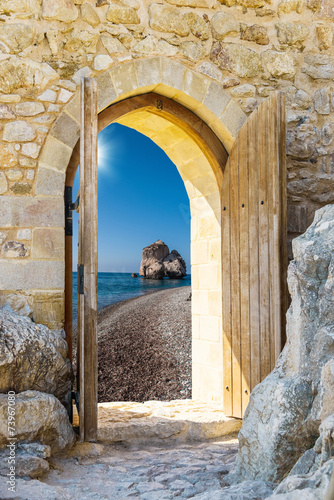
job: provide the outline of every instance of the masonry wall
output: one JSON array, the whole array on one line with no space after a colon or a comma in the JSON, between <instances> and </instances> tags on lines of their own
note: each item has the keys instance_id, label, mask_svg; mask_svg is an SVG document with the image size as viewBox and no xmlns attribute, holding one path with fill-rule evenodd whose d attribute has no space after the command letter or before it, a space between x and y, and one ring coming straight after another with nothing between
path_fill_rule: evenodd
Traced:
<instances>
[{"instance_id":1,"label":"masonry wall","mask_svg":"<svg viewBox=\"0 0 334 500\"><path fill-rule=\"evenodd\" d=\"M35 320L47 322L52 327L62 326L64 315L64 245L62 192L67 164L74 144L78 137L78 129L67 135L64 117L58 119L64 107L71 106L81 76L97 76L120 64L156 55L182 63L198 75L197 83L193 83L194 93L201 93L204 75L219 83L248 116L273 90L281 90L286 94L287 110L288 224L291 237L304 231L312 220L315 209L334 200L333 180L334 176L334 90L333 9L331 0L285 0L272 2L263 0L171 0L159 3L131 0L120 2L89 2L65 0L0 0L0 279L1 301L16 310L33 314ZM69 141L55 164L63 167L54 166L43 147L52 127L65 131L64 142ZM50 185L50 164L54 174Z\"/></svg>"}]
</instances>

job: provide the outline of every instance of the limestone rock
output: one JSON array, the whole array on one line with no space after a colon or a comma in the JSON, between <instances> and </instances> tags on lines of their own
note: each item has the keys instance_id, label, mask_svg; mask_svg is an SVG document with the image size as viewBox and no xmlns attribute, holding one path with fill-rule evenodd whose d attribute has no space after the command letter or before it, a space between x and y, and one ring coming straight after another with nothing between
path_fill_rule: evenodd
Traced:
<instances>
[{"instance_id":1,"label":"limestone rock","mask_svg":"<svg viewBox=\"0 0 334 500\"><path fill-rule=\"evenodd\" d=\"M231 93L234 97L254 97L256 92L256 90L255 86L249 84L245 84L237 87L232 90Z\"/></svg>"},{"instance_id":2,"label":"limestone rock","mask_svg":"<svg viewBox=\"0 0 334 500\"><path fill-rule=\"evenodd\" d=\"M112 55L116 53L123 53L125 52L125 48L122 44L118 39L104 33L101 37L101 41L104 46L111 56Z\"/></svg>"},{"instance_id":3,"label":"limestone rock","mask_svg":"<svg viewBox=\"0 0 334 500\"><path fill-rule=\"evenodd\" d=\"M304 234L293 241L294 260L289 264L288 281L292 301L287 316L287 342L272 373L252 391L244 418L242 428L239 435L239 451L236 470L238 478L263 480L280 481L290 470L302 453L313 446L319 434L319 423L334 412L334 364L333 360L334 336L334 205L329 205L316 212L314 221Z\"/></svg>"},{"instance_id":4,"label":"limestone rock","mask_svg":"<svg viewBox=\"0 0 334 500\"><path fill-rule=\"evenodd\" d=\"M95 27L100 23L100 19L97 13L93 7L91 3L85 3L81 5L81 15L82 19L93 27Z\"/></svg>"},{"instance_id":5,"label":"limestone rock","mask_svg":"<svg viewBox=\"0 0 334 500\"><path fill-rule=\"evenodd\" d=\"M278 8L278 12L281 13L288 14L294 11L300 14L302 11L303 5L303 1L301 0L282 0L279 4Z\"/></svg>"},{"instance_id":6,"label":"limestone rock","mask_svg":"<svg viewBox=\"0 0 334 500\"><path fill-rule=\"evenodd\" d=\"M2 252L5 257L10 258L17 258L24 257L28 255L29 255L29 250L23 243L16 241L8 241L3 245L2 250Z\"/></svg>"},{"instance_id":7,"label":"limestone rock","mask_svg":"<svg viewBox=\"0 0 334 500\"><path fill-rule=\"evenodd\" d=\"M212 34L215 39L221 41L226 35L237 34L240 32L240 22L236 21L233 15L228 13L223 12L219 12L215 14L211 20L211 24Z\"/></svg>"},{"instance_id":8,"label":"limestone rock","mask_svg":"<svg viewBox=\"0 0 334 500\"><path fill-rule=\"evenodd\" d=\"M2 172L0 172L0 194L4 194L7 190L8 189L8 185L6 177L4 173Z\"/></svg>"},{"instance_id":9,"label":"limestone rock","mask_svg":"<svg viewBox=\"0 0 334 500\"><path fill-rule=\"evenodd\" d=\"M179 10L175 8L169 7L159 4L151 4L149 7L149 23L151 27L155 30L163 32L170 32L180 36L186 36L190 33L190 29L187 20L186 16L179 12Z\"/></svg>"},{"instance_id":10,"label":"limestone rock","mask_svg":"<svg viewBox=\"0 0 334 500\"><path fill-rule=\"evenodd\" d=\"M262 53L262 60L264 65L271 75L276 78L293 78L296 72L295 63L293 56L289 53L279 52L269 50Z\"/></svg>"},{"instance_id":11,"label":"limestone rock","mask_svg":"<svg viewBox=\"0 0 334 500\"><path fill-rule=\"evenodd\" d=\"M212 61L216 63L220 69L224 69L229 71L240 77L247 78L257 76L261 69L261 61L259 55L254 51L238 44L218 42L213 46L210 57Z\"/></svg>"},{"instance_id":12,"label":"limestone rock","mask_svg":"<svg viewBox=\"0 0 334 500\"><path fill-rule=\"evenodd\" d=\"M0 105L0 119L13 119L16 117L15 114L8 105Z\"/></svg>"},{"instance_id":13,"label":"limestone rock","mask_svg":"<svg viewBox=\"0 0 334 500\"><path fill-rule=\"evenodd\" d=\"M318 41L318 46L320 51L326 50L330 48L332 46L333 40L333 33L331 27L326 25L317 25L316 28L316 33Z\"/></svg>"},{"instance_id":14,"label":"limestone rock","mask_svg":"<svg viewBox=\"0 0 334 500\"><path fill-rule=\"evenodd\" d=\"M72 375L72 369L67 356L67 346L63 331L53 331L43 325L37 325L29 318L12 314L5 309L10 309L5 305L4 309L0 310L0 343L1 347L0 366L0 392L4 393L9 390L20 392L28 390L37 390L55 395L61 402L65 403L71 389Z\"/></svg>"},{"instance_id":15,"label":"limestone rock","mask_svg":"<svg viewBox=\"0 0 334 500\"><path fill-rule=\"evenodd\" d=\"M98 35L85 30L74 29L71 33L67 42L64 48L68 51L74 53L80 52L85 53L95 53L97 44L99 39Z\"/></svg>"},{"instance_id":16,"label":"limestone rock","mask_svg":"<svg viewBox=\"0 0 334 500\"><path fill-rule=\"evenodd\" d=\"M0 92L10 93L18 89L26 87L43 88L58 78L58 74L46 63L40 63L27 58L22 58L15 56L9 56L9 57L0 61Z\"/></svg>"},{"instance_id":17,"label":"limestone rock","mask_svg":"<svg viewBox=\"0 0 334 500\"><path fill-rule=\"evenodd\" d=\"M323 88L318 90L314 93L314 107L317 112L322 115L326 115L330 114L331 109L330 106L330 96L329 91L327 88Z\"/></svg>"},{"instance_id":18,"label":"limestone rock","mask_svg":"<svg viewBox=\"0 0 334 500\"><path fill-rule=\"evenodd\" d=\"M202 40L206 40L209 38L210 34L209 26L202 17L192 12L186 14L186 18L192 34L198 38Z\"/></svg>"},{"instance_id":19,"label":"limestone rock","mask_svg":"<svg viewBox=\"0 0 334 500\"><path fill-rule=\"evenodd\" d=\"M35 116L45 111L44 105L41 103L29 101L25 102L23 102L16 105L15 107L15 111L18 116Z\"/></svg>"},{"instance_id":20,"label":"limestone rock","mask_svg":"<svg viewBox=\"0 0 334 500\"><path fill-rule=\"evenodd\" d=\"M197 67L197 71L206 75L215 80L220 81L222 76L221 72L215 65L208 61L204 61Z\"/></svg>"},{"instance_id":21,"label":"limestone rock","mask_svg":"<svg viewBox=\"0 0 334 500\"><path fill-rule=\"evenodd\" d=\"M168 1L168 3L182 7L205 8L213 8L217 5L217 1L215 0L166 0Z\"/></svg>"},{"instance_id":22,"label":"limestone rock","mask_svg":"<svg viewBox=\"0 0 334 500\"><path fill-rule=\"evenodd\" d=\"M312 101L308 93L304 91L300 88L296 93L293 102L294 107L296 107L307 110L311 105Z\"/></svg>"},{"instance_id":23,"label":"limestone rock","mask_svg":"<svg viewBox=\"0 0 334 500\"><path fill-rule=\"evenodd\" d=\"M206 53L206 51L202 44L190 41L186 41L188 42L183 42L180 47L181 51L185 57L194 62L198 62L201 59L205 57Z\"/></svg>"},{"instance_id":24,"label":"limestone rock","mask_svg":"<svg viewBox=\"0 0 334 500\"><path fill-rule=\"evenodd\" d=\"M13 145L9 145L1 144L0 149L0 163L2 168L10 168L16 165L17 163L17 156Z\"/></svg>"},{"instance_id":25,"label":"limestone rock","mask_svg":"<svg viewBox=\"0 0 334 500\"><path fill-rule=\"evenodd\" d=\"M222 84L223 88L227 88L234 87L240 84L240 80L236 78L226 78L222 80Z\"/></svg>"},{"instance_id":26,"label":"limestone rock","mask_svg":"<svg viewBox=\"0 0 334 500\"><path fill-rule=\"evenodd\" d=\"M16 447L15 454L15 475L19 477L25 477L36 478L41 476L49 471L49 462L44 458L50 457L51 453L50 447L39 443L31 443L27 444L20 444ZM7 450L0 450L0 474L5 476L8 471L8 454Z\"/></svg>"},{"instance_id":27,"label":"limestone rock","mask_svg":"<svg viewBox=\"0 0 334 500\"><path fill-rule=\"evenodd\" d=\"M78 17L78 9L71 0L43 0L42 9L42 17L47 20L55 20L62 21L66 23L69 23L76 20Z\"/></svg>"},{"instance_id":28,"label":"limestone rock","mask_svg":"<svg viewBox=\"0 0 334 500\"><path fill-rule=\"evenodd\" d=\"M133 47L133 51L137 53L144 54L148 54L152 55L154 54L170 56L176 55L178 52L178 48L172 45L166 41L159 39L153 35L149 35L140 41Z\"/></svg>"},{"instance_id":29,"label":"limestone rock","mask_svg":"<svg viewBox=\"0 0 334 500\"><path fill-rule=\"evenodd\" d=\"M4 43L9 49L11 53L17 53L22 51L33 43L35 36L35 30L32 26L24 24L19 23L17 24L5 24L0 26L0 41Z\"/></svg>"},{"instance_id":30,"label":"limestone rock","mask_svg":"<svg viewBox=\"0 0 334 500\"><path fill-rule=\"evenodd\" d=\"M7 142L14 142L18 141L23 142L30 141L34 139L36 135L35 129L27 122L22 120L18 120L13 122L7 123L4 128L3 136L3 140Z\"/></svg>"},{"instance_id":31,"label":"limestone rock","mask_svg":"<svg viewBox=\"0 0 334 500\"><path fill-rule=\"evenodd\" d=\"M112 58L108 55L97 55L94 59L94 68L96 71L100 71L108 69L113 63L113 62Z\"/></svg>"},{"instance_id":32,"label":"limestone rock","mask_svg":"<svg viewBox=\"0 0 334 500\"><path fill-rule=\"evenodd\" d=\"M237 3L246 8L255 8L263 7L266 3L266 1L264 0L237 0Z\"/></svg>"},{"instance_id":33,"label":"limestone rock","mask_svg":"<svg viewBox=\"0 0 334 500\"><path fill-rule=\"evenodd\" d=\"M319 54L313 54L305 57L306 66L302 68L302 71L314 79L328 79L332 80L334 77L334 61L331 57Z\"/></svg>"},{"instance_id":34,"label":"limestone rock","mask_svg":"<svg viewBox=\"0 0 334 500\"><path fill-rule=\"evenodd\" d=\"M7 15L11 13L15 14L26 15L36 14L40 11L41 0L1 0L0 5L0 14L4 14Z\"/></svg>"},{"instance_id":35,"label":"limestone rock","mask_svg":"<svg viewBox=\"0 0 334 500\"><path fill-rule=\"evenodd\" d=\"M136 278L139 276L135 273L132 273L131 276L132 278Z\"/></svg>"},{"instance_id":36,"label":"limestone rock","mask_svg":"<svg viewBox=\"0 0 334 500\"><path fill-rule=\"evenodd\" d=\"M269 39L266 28L262 26L256 25L249 26L241 24L241 39L243 40L252 41L260 45L268 45L269 43Z\"/></svg>"},{"instance_id":37,"label":"limestone rock","mask_svg":"<svg viewBox=\"0 0 334 500\"><path fill-rule=\"evenodd\" d=\"M280 44L290 46L301 47L309 33L309 28L305 24L291 23L277 23L276 26L278 40Z\"/></svg>"},{"instance_id":38,"label":"limestone rock","mask_svg":"<svg viewBox=\"0 0 334 500\"><path fill-rule=\"evenodd\" d=\"M274 483L248 480L238 484L223 488L220 490L221 496L220 495L221 500L233 500L242 499L255 500L259 499L266 498L272 493L275 486ZM209 496L205 497L205 493L203 496L198 496L198 500L207 498L209 500Z\"/></svg>"},{"instance_id":39,"label":"limestone rock","mask_svg":"<svg viewBox=\"0 0 334 500\"><path fill-rule=\"evenodd\" d=\"M66 410L55 396L35 391L26 391L15 395L15 432L16 444L23 441L26 443L38 442L44 445L50 446L52 455L60 454L69 450L74 443L75 437L72 425L70 424ZM8 429L7 425L8 405L8 394L0 394L0 448L6 447L8 443Z\"/></svg>"},{"instance_id":40,"label":"limestone rock","mask_svg":"<svg viewBox=\"0 0 334 500\"><path fill-rule=\"evenodd\" d=\"M305 160L309 158L313 155L315 151L316 143L317 139L312 125L303 129L299 129L289 130L287 134L287 154L293 158L301 160Z\"/></svg>"},{"instance_id":41,"label":"limestone rock","mask_svg":"<svg viewBox=\"0 0 334 500\"><path fill-rule=\"evenodd\" d=\"M178 252L174 250L170 253L168 246L164 244L160 239L156 242L143 249L142 259L139 273L140 275L150 279L161 279L166 276L173 278L181 278L186 275L186 267L182 258Z\"/></svg>"},{"instance_id":42,"label":"limestone rock","mask_svg":"<svg viewBox=\"0 0 334 500\"><path fill-rule=\"evenodd\" d=\"M134 8L117 1L110 4L109 9L107 13L107 20L113 23L118 24L139 24L140 20L136 11Z\"/></svg>"}]
</instances>

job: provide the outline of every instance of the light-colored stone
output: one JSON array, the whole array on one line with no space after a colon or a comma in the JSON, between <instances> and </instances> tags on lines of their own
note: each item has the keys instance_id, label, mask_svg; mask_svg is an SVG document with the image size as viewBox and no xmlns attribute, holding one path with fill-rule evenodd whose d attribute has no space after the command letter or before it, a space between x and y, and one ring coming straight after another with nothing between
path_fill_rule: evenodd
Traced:
<instances>
[{"instance_id":1,"label":"light-colored stone","mask_svg":"<svg viewBox=\"0 0 334 500\"><path fill-rule=\"evenodd\" d=\"M92 71L89 66L85 66L77 71L73 76L72 78L74 82L78 85L80 84L82 76L83 77L89 77L92 75Z\"/></svg>"},{"instance_id":2,"label":"light-colored stone","mask_svg":"<svg viewBox=\"0 0 334 500\"><path fill-rule=\"evenodd\" d=\"M309 27L304 24L296 23L277 23L276 26L278 40L280 44L285 45L298 47L302 47L303 43L307 37L309 33Z\"/></svg>"},{"instance_id":3,"label":"light-colored stone","mask_svg":"<svg viewBox=\"0 0 334 500\"><path fill-rule=\"evenodd\" d=\"M61 198L25 197L5 196L7 197L0 197L0 227L51 227L62 227L64 224L63 201Z\"/></svg>"},{"instance_id":4,"label":"light-colored stone","mask_svg":"<svg viewBox=\"0 0 334 500\"><path fill-rule=\"evenodd\" d=\"M101 36L101 41L106 49L109 53L111 55L119 53L123 53L126 51L124 46L123 45L118 39L106 34L105 34Z\"/></svg>"},{"instance_id":5,"label":"light-colored stone","mask_svg":"<svg viewBox=\"0 0 334 500\"><path fill-rule=\"evenodd\" d=\"M36 136L35 130L28 122L21 120L16 121L7 123L4 128L3 136L3 140L7 142L25 142L33 140Z\"/></svg>"},{"instance_id":6,"label":"light-colored stone","mask_svg":"<svg viewBox=\"0 0 334 500\"><path fill-rule=\"evenodd\" d=\"M334 77L334 60L330 57L325 55L319 54L313 54L305 57L305 62L307 65L302 68L302 71L314 79L328 79L332 80Z\"/></svg>"},{"instance_id":7,"label":"light-colored stone","mask_svg":"<svg viewBox=\"0 0 334 500\"><path fill-rule=\"evenodd\" d=\"M279 52L269 50L262 54L262 60L264 65L269 72L273 77L278 78L288 79L293 78L296 72L295 61L293 55L289 53Z\"/></svg>"},{"instance_id":8,"label":"light-colored stone","mask_svg":"<svg viewBox=\"0 0 334 500\"><path fill-rule=\"evenodd\" d=\"M8 105L0 105L0 119L15 119L16 117L15 113L12 110Z\"/></svg>"},{"instance_id":9,"label":"light-colored stone","mask_svg":"<svg viewBox=\"0 0 334 500\"><path fill-rule=\"evenodd\" d=\"M32 319L22 315L22 307L20 317L12 311L12 303L6 302L0 311L1 325L0 341L2 355L0 363L0 392L5 393L13 389L17 394L27 390L33 390L54 395L64 404L68 401L71 389L72 378L72 369L67 354L67 344L64 338L66 333L62 330L54 332L44 325L38 325L34 323L34 316L32 312Z\"/></svg>"},{"instance_id":10,"label":"light-colored stone","mask_svg":"<svg viewBox=\"0 0 334 500\"><path fill-rule=\"evenodd\" d=\"M30 101L26 101L28 102L23 102L16 105L15 107L15 111L18 116L34 116L44 112L45 110L44 105L41 103Z\"/></svg>"},{"instance_id":11,"label":"light-colored stone","mask_svg":"<svg viewBox=\"0 0 334 500\"><path fill-rule=\"evenodd\" d=\"M238 34L240 31L240 22L236 21L233 15L225 12L219 12L215 14L211 20L211 26L213 37L218 40L222 40L225 36L233 34Z\"/></svg>"},{"instance_id":12,"label":"light-colored stone","mask_svg":"<svg viewBox=\"0 0 334 500\"><path fill-rule=\"evenodd\" d=\"M212 61L216 63L220 69L224 69L229 71L240 77L253 77L258 75L261 69L261 61L259 56L256 52L241 45L232 43L223 43L219 42L213 45L210 57Z\"/></svg>"},{"instance_id":13,"label":"light-colored stone","mask_svg":"<svg viewBox=\"0 0 334 500\"><path fill-rule=\"evenodd\" d=\"M326 50L332 47L333 39L333 32L331 28L331 26L323 25L317 25L316 28L316 33L318 41L318 46L320 51Z\"/></svg>"},{"instance_id":14,"label":"light-colored stone","mask_svg":"<svg viewBox=\"0 0 334 500\"><path fill-rule=\"evenodd\" d=\"M311 96L310 98L309 94L301 89L300 89L296 92L293 103L296 107L303 109L309 109L312 103Z\"/></svg>"},{"instance_id":15,"label":"light-colored stone","mask_svg":"<svg viewBox=\"0 0 334 500\"><path fill-rule=\"evenodd\" d=\"M264 26L254 25L249 26L242 24L240 25L241 33L241 39L243 40L252 41L260 45L268 45L269 43L269 39L267 31L267 28L263 27Z\"/></svg>"},{"instance_id":16,"label":"light-colored stone","mask_svg":"<svg viewBox=\"0 0 334 500\"><path fill-rule=\"evenodd\" d=\"M279 4L278 8L278 12L284 14L288 14L295 11L299 14L302 12L303 4L303 0L282 0Z\"/></svg>"},{"instance_id":17,"label":"light-colored stone","mask_svg":"<svg viewBox=\"0 0 334 500\"><path fill-rule=\"evenodd\" d=\"M272 373L253 390L244 418L242 428L239 434L239 452L236 471L238 477L278 481L282 479L301 455L313 445L315 438L319 434L318 427L323 420L334 412L334 369L326 370L331 364L333 369L332 350L334 346L334 292L333 268L334 262L334 205L329 205L317 211L314 221L304 234L293 241L294 260L289 264L288 281L292 301L287 316L287 342Z\"/></svg>"},{"instance_id":18,"label":"light-colored stone","mask_svg":"<svg viewBox=\"0 0 334 500\"><path fill-rule=\"evenodd\" d=\"M234 87L240 84L240 80L237 78L233 78L229 77L231 78L224 78L222 81L222 86L223 88L227 88Z\"/></svg>"},{"instance_id":19,"label":"light-colored stone","mask_svg":"<svg viewBox=\"0 0 334 500\"><path fill-rule=\"evenodd\" d=\"M134 8L127 5L119 1L110 4L109 9L107 13L107 20L113 23L118 24L139 24L140 22L137 12Z\"/></svg>"},{"instance_id":20,"label":"light-colored stone","mask_svg":"<svg viewBox=\"0 0 334 500\"><path fill-rule=\"evenodd\" d=\"M84 30L75 29L71 32L64 49L72 53L82 53L93 54L96 52L96 48L99 38L97 34Z\"/></svg>"},{"instance_id":21,"label":"light-colored stone","mask_svg":"<svg viewBox=\"0 0 334 500\"><path fill-rule=\"evenodd\" d=\"M37 260L42 259L47 259L64 260L64 233L63 229L51 228L37 228L33 230L33 234L31 256L32 258Z\"/></svg>"},{"instance_id":22,"label":"light-colored stone","mask_svg":"<svg viewBox=\"0 0 334 500\"><path fill-rule=\"evenodd\" d=\"M6 171L6 175L8 179L8 180L13 182L15 181L19 181L23 179L24 174L22 169L10 169Z\"/></svg>"},{"instance_id":23,"label":"light-colored stone","mask_svg":"<svg viewBox=\"0 0 334 500\"><path fill-rule=\"evenodd\" d=\"M1 144L0 147L0 164L1 168L10 168L14 167L17 163L17 155L16 153L13 145L9 145Z\"/></svg>"},{"instance_id":24,"label":"light-colored stone","mask_svg":"<svg viewBox=\"0 0 334 500\"><path fill-rule=\"evenodd\" d=\"M32 232L31 234L31 229L21 229L17 231L17 239L22 240L31 240Z\"/></svg>"},{"instance_id":25,"label":"light-colored stone","mask_svg":"<svg viewBox=\"0 0 334 500\"><path fill-rule=\"evenodd\" d=\"M61 21L67 23L73 22L77 19L79 14L78 9L71 0L43 0L42 7L42 17L47 20L54 20Z\"/></svg>"},{"instance_id":26,"label":"light-colored stone","mask_svg":"<svg viewBox=\"0 0 334 500\"><path fill-rule=\"evenodd\" d=\"M217 1L215 0L166 0L168 1L168 3L181 7L206 8L213 8L217 6Z\"/></svg>"},{"instance_id":27,"label":"light-colored stone","mask_svg":"<svg viewBox=\"0 0 334 500\"><path fill-rule=\"evenodd\" d=\"M222 77L222 73L221 72L215 65L208 61L204 61L197 67L197 71L208 76L213 79L217 80L218 82L220 81Z\"/></svg>"},{"instance_id":28,"label":"light-colored stone","mask_svg":"<svg viewBox=\"0 0 334 500\"><path fill-rule=\"evenodd\" d=\"M326 88L322 88L314 93L314 107L317 112L322 115L327 115L331 112L330 105L330 94L328 89Z\"/></svg>"},{"instance_id":29,"label":"light-colored stone","mask_svg":"<svg viewBox=\"0 0 334 500\"><path fill-rule=\"evenodd\" d=\"M256 9L260 7L262 7L266 4L265 0L237 0L237 3L241 5L246 8L252 8Z\"/></svg>"},{"instance_id":30,"label":"light-colored stone","mask_svg":"<svg viewBox=\"0 0 334 500\"><path fill-rule=\"evenodd\" d=\"M24 290L28 289L41 290L57 289L62 290L64 289L64 263L59 261L33 261L29 260L21 261L17 261L6 259L0 259L0 270L2 278L0 285L0 290L6 289L13 290ZM49 279L46 283L45 276L49 276Z\"/></svg>"},{"instance_id":31,"label":"light-colored stone","mask_svg":"<svg viewBox=\"0 0 334 500\"><path fill-rule=\"evenodd\" d=\"M6 177L4 173L5 172L0 172L0 194L4 194L7 190L8 189L8 185Z\"/></svg>"},{"instance_id":32,"label":"light-colored stone","mask_svg":"<svg viewBox=\"0 0 334 500\"><path fill-rule=\"evenodd\" d=\"M34 40L35 36L35 30L32 26L25 24L18 24L6 24L0 25L0 41L4 43L9 48L10 52L15 54L21 52L32 44Z\"/></svg>"},{"instance_id":33,"label":"light-colored stone","mask_svg":"<svg viewBox=\"0 0 334 500\"><path fill-rule=\"evenodd\" d=\"M8 241L3 245L2 249L2 253L4 257L9 258L18 258L25 257L29 255L29 250L26 245L20 242L16 241Z\"/></svg>"},{"instance_id":34,"label":"light-colored stone","mask_svg":"<svg viewBox=\"0 0 334 500\"><path fill-rule=\"evenodd\" d=\"M73 93L66 89L61 89L58 96L57 102L63 103L67 103L70 100L73 95ZM59 111L59 109L55 107L54 111Z\"/></svg>"},{"instance_id":35,"label":"light-colored stone","mask_svg":"<svg viewBox=\"0 0 334 500\"><path fill-rule=\"evenodd\" d=\"M95 27L100 23L100 19L96 11L92 5L91 3L83 3L81 6L81 15L82 19L93 27Z\"/></svg>"},{"instance_id":36,"label":"light-colored stone","mask_svg":"<svg viewBox=\"0 0 334 500\"><path fill-rule=\"evenodd\" d=\"M234 97L254 97L256 92L256 88L252 85L248 84L244 84L237 87L232 90L231 93Z\"/></svg>"},{"instance_id":37,"label":"light-colored stone","mask_svg":"<svg viewBox=\"0 0 334 500\"><path fill-rule=\"evenodd\" d=\"M66 452L71 448L75 440L74 432L70 423L65 409L56 397L50 394L34 391L26 391L16 395L15 400L15 418L16 427L15 431L16 443L21 441L30 442L39 442L50 447L53 455ZM0 447L5 447L8 443L7 415L8 413L8 398L7 394L0 394Z\"/></svg>"},{"instance_id":38,"label":"light-colored stone","mask_svg":"<svg viewBox=\"0 0 334 500\"><path fill-rule=\"evenodd\" d=\"M0 14L5 14L6 16L11 13L24 17L29 16L33 14L37 14L40 9L41 0L1 0L0 5Z\"/></svg>"},{"instance_id":39,"label":"light-colored stone","mask_svg":"<svg viewBox=\"0 0 334 500\"><path fill-rule=\"evenodd\" d=\"M0 102L7 103L16 103L21 101L21 96L17 94L4 94L0 95Z\"/></svg>"},{"instance_id":40,"label":"light-colored stone","mask_svg":"<svg viewBox=\"0 0 334 500\"><path fill-rule=\"evenodd\" d=\"M53 70L49 64L36 62L28 58L21 58L17 56L10 56L10 57L0 60L0 92L9 93L21 88L42 88L58 79L58 74Z\"/></svg>"},{"instance_id":41,"label":"light-colored stone","mask_svg":"<svg viewBox=\"0 0 334 500\"><path fill-rule=\"evenodd\" d=\"M21 152L23 155L34 159L38 158L41 147L39 144L32 142L30 143L26 143L22 145Z\"/></svg>"},{"instance_id":42,"label":"light-colored stone","mask_svg":"<svg viewBox=\"0 0 334 500\"><path fill-rule=\"evenodd\" d=\"M111 57L108 55L97 55L94 59L94 69L97 71L102 71L107 69L111 66L113 65L113 61Z\"/></svg>"},{"instance_id":43,"label":"light-colored stone","mask_svg":"<svg viewBox=\"0 0 334 500\"><path fill-rule=\"evenodd\" d=\"M179 52L178 48L172 45L166 41L159 39L153 35L149 35L140 41L133 47L133 51L139 54L145 54L156 55L154 54L169 56L174 56Z\"/></svg>"},{"instance_id":44,"label":"light-colored stone","mask_svg":"<svg viewBox=\"0 0 334 500\"><path fill-rule=\"evenodd\" d=\"M186 57L193 62L198 62L199 60L204 58L206 54L206 49L200 43L189 41L185 42L183 42L180 47L180 49L184 56Z\"/></svg>"},{"instance_id":45,"label":"light-colored stone","mask_svg":"<svg viewBox=\"0 0 334 500\"><path fill-rule=\"evenodd\" d=\"M202 17L197 14L193 13L195 12L189 12L191 13L187 13L186 18L192 34L198 38L202 40L206 40L209 38L210 34L209 24Z\"/></svg>"},{"instance_id":46,"label":"light-colored stone","mask_svg":"<svg viewBox=\"0 0 334 500\"><path fill-rule=\"evenodd\" d=\"M187 20L186 16L181 13L177 8L169 7L159 4L154 4L154 3L149 6L149 21L151 28L158 31L174 33L180 36L186 36L190 33L190 29Z\"/></svg>"}]
</instances>

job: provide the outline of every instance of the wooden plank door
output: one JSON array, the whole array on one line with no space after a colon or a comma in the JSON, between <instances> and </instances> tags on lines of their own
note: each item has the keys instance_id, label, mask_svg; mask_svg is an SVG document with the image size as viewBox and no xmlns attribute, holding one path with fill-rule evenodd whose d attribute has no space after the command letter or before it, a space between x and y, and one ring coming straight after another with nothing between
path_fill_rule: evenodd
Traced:
<instances>
[{"instance_id":1,"label":"wooden plank door","mask_svg":"<svg viewBox=\"0 0 334 500\"><path fill-rule=\"evenodd\" d=\"M77 388L79 395L79 413L80 441L95 441L97 437L97 89L95 80L84 77L81 81L81 121L79 183L80 206L79 213L79 244L78 267L78 372Z\"/></svg>"},{"instance_id":2,"label":"wooden plank door","mask_svg":"<svg viewBox=\"0 0 334 500\"><path fill-rule=\"evenodd\" d=\"M275 93L261 104L252 114L239 132L225 168L222 191L222 232L223 320L224 404L225 414L242 417L248 403L251 390L271 372L285 340L285 316L287 305L286 271L287 267L286 240L286 176L285 153L285 106L283 94Z\"/></svg>"}]
</instances>

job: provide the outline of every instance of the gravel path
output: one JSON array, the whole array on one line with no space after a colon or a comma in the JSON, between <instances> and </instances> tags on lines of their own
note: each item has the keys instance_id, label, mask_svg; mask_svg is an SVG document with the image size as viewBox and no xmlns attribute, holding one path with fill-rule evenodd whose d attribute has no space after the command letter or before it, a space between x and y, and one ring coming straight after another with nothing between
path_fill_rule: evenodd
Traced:
<instances>
[{"instance_id":1,"label":"gravel path","mask_svg":"<svg viewBox=\"0 0 334 500\"><path fill-rule=\"evenodd\" d=\"M107 307L101 310L98 317L99 359L98 385L99 389L99 402L118 401L144 401L157 399L162 400L182 399L191 397L191 314L190 287L180 288L155 292Z\"/></svg>"}]
</instances>

